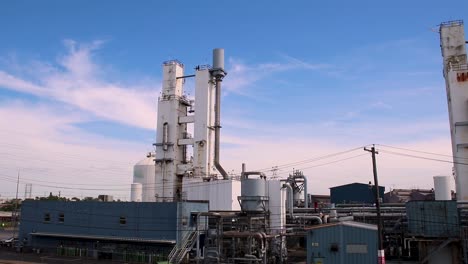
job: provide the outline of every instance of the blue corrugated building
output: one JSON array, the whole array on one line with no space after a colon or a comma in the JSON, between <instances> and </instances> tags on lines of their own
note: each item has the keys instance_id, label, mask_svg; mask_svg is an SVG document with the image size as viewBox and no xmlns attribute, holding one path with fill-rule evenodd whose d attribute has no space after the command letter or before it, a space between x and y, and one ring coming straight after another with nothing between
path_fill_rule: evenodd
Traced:
<instances>
[{"instance_id":1,"label":"blue corrugated building","mask_svg":"<svg viewBox=\"0 0 468 264\"><path fill-rule=\"evenodd\" d=\"M338 204L374 204L375 202L374 185L370 186L369 184L357 183L348 184L334 187L330 187L330 195L331 203ZM383 200L384 195L385 187L379 185L379 195Z\"/></svg>"},{"instance_id":2,"label":"blue corrugated building","mask_svg":"<svg viewBox=\"0 0 468 264\"><path fill-rule=\"evenodd\" d=\"M148 263L149 258L164 258L176 243L183 238L186 232L195 228L196 213L208 211L208 203L182 202L154 203L150 202L104 202L84 201L74 202L52 201L26 201L22 203L19 236L19 241L26 249L30 248L39 249L43 251L55 251L60 255L73 255L131 261L142 259Z\"/></svg>"},{"instance_id":3,"label":"blue corrugated building","mask_svg":"<svg viewBox=\"0 0 468 264\"><path fill-rule=\"evenodd\" d=\"M318 225L307 231L307 264L350 264L377 263L377 226L361 223L348 221L330 224Z\"/></svg>"}]
</instances>

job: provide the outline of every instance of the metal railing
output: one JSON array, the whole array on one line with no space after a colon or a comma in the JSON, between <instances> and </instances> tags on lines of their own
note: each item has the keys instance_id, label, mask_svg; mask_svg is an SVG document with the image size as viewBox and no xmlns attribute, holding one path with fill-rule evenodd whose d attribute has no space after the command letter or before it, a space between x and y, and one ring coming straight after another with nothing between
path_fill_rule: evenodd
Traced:
<instances>
[{"instance_id":1,"label":"metal railing","mask_svg":"<svg viewBox=\"0 0 468 264\"><path fill-rule=\"evenodd\" d=\"M184 238L181 242L181 243L176 244L176 245L171 251L168 256L168 259L169 263L179 264L185 256L191 249L194 245L196 241L197 237L197 232L195 231L190 231Z\"/></svg>"},{"instance_id":2,"label":"metal railing","mask_svg":"<svg viewBox=\"0 0 468 264\"><path fill-rule=\"evenodd\" d=\"M449 21L443 22L439 25L441 26L455 26L462 25L464 24L463 20L452 20L454 21Z\"/></svg>"},{"instance_id":3,"label":"metal railing","mask_svg":"<svg viewBox=\"0 0 468 264\"><path fill-rule=\"evenodd\" d=\"M468 64L449 64L448 69L448 70L453 71L455 71L468 70Z\"/></svg>"}]
</instances>

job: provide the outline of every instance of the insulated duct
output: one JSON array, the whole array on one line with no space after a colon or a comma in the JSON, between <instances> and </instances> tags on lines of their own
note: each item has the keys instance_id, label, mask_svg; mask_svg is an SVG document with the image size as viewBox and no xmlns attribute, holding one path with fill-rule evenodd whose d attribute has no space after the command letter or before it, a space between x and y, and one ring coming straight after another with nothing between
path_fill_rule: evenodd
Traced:
<instances>
[{"instance_id":1,"label":"insulated duct","mask_svg":"<svg viewBox=\"0 0 468 264\"><path fill-rule=\"evenodd\" d=\"M214 77L216 93L215 102L215 122L214 127L215 131L214 154L214 165L219 172L223 177L224 181L230 179L229 175L226 172L220 163L220 131L221 125L220 121L221 103L221 84L222 80L226 74L224 70L224 49L213 49L213 68L211 71L212 76Z\"/></svg>"},{"instance_id":2,"label":"insulated duct","mask_svg":"<svg viewBox=\"0 0 468 264\"><path fill-rule=\"evenodd\" d=\"M293 190L290 184L288 183L284 183L282 187L285 188L287 188L287 210L290 216L293 217L293 198L294 200L293 194Z\"/></svg>"}]
</instances>

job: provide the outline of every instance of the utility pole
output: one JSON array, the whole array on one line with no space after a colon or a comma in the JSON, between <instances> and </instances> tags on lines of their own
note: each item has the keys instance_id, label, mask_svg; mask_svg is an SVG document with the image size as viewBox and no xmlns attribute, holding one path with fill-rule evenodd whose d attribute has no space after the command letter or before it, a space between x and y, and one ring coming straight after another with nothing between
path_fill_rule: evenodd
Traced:
<instances>
[{"instance_id":1,"label":"utility pole","mask_svg":"<svg viewBox=\"0 0 468 264\"><path fill-rule=\"evenodd\" d=\"M18 208L18 196L19 186L20 172L18 169L17 182L16 190L15 205L14 211L12 214L14 222L13 229L13 238L15 238L16 234L17 225L18 219L17 220L18 216L17 210ZM14 244L14 239L13 242Z\"/></svg>"},{"instance_id":2,"label":"utility pole","mask_svg":"<svg viewBox=\"0 0 468 264\"><path fill-rule=\"evenodd\" d=\"M376 158L376 154L379 154L378 153L375 149L375 145L374 145L369 149L365 147L364 150L370 152L371 152L372 156L373 170L374 181L375 193L376 208L377 214L378 239L378 263L381 264L385 264L385 254L383 246L383 236L382 223L380 205L380 198L378 180L377 173Z\"/></svg>"}]
</instances>

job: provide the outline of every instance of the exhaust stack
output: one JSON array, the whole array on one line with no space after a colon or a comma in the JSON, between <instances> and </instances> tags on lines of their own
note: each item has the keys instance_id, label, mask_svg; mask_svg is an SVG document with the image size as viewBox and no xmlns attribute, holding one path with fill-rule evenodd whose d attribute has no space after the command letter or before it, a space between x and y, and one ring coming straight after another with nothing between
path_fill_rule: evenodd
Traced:
<instances>
[{"instance_id":1,"label":"exhaust stack","mask_svg":"<svg viewBox=\"0 0 468 264\"><path fill-rule=\"evenodd\" d=\"M229 176L219 162L220 158L220 130L221 126L220 122L221 102L221 83L226 74L227 74L224 69L224 49L218 48L213 50L213 67L211 71L211 74L214 79L216 89L215 106L215 129L214 164L216 168L220 173L225 181L231 178Z\"/></svg>"}]
</instances>

